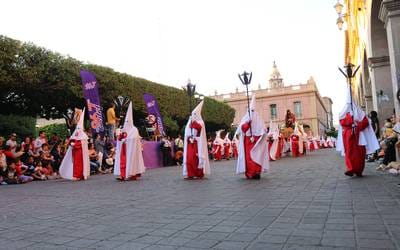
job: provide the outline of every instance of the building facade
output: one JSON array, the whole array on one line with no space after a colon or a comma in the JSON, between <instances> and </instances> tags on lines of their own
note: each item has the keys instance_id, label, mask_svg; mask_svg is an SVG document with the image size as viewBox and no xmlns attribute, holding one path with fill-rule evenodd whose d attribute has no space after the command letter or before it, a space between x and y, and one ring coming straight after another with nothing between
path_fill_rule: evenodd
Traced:
<instances>
[{"instance_id":1,"label":"building facade","mask_svg":"<svg viewBox=\"0 0 400 250\"><path fill-rule=\"evenodd\" d=\"M377 111L379 120L382 122L393 114L400 114L399 102L397 99L397 93L399 88L400 74L400 1L396 0L344 0L344 13L340 13L344 21L345 27L345 55L344 60L345 64L350 63L361 66L353 81L353 97L362 108L368 113L373 110Z\"/></svg>"},{"instance_id":2,"label":"building facade","mask_svg":"<svg viewBox=\"0 0 400 250\"><path fill-rule=\"evenodd\" d=\"M315 135L324 135L326 130L330 129L333 125L332 114L332 102L329 97L330 103L329 107L325 106L325 99L321 97L317 88L316 83L312 77L304 84L285 86L281 75L274 61L272 72L267 87L263 88L259 85L258 90L252 90L250 94L255 94L257 102L257 111L261 116L268 127L271 120L280 124L284 124L287 110L289 110L296 115L296 121L299 121ZM233 126L237 126L247 111L247 99L245 90L240 93L237 88L235 93L223 94L216 94L210 97L219 101L223 101L236 110Z\"/></svg>"}]
</instances>

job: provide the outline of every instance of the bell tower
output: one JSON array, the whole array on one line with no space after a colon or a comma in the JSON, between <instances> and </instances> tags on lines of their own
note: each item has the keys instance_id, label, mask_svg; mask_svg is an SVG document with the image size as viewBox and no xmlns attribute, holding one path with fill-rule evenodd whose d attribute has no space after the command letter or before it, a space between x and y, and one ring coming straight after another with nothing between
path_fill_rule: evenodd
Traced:
<instances>
[{"instance_id":1,"label":"bell tower","mask_svg":"<svg viewBox=\"0 0 400 250\"><path fill-rule=\"evenodd\" d=\"M269 88L273 89L274 88L279 88L284 87L283 80L279 71L277 68L275 61L274 60L273 65L272 72L270 76L269 83Z\"/></svg>"}]
</instances>

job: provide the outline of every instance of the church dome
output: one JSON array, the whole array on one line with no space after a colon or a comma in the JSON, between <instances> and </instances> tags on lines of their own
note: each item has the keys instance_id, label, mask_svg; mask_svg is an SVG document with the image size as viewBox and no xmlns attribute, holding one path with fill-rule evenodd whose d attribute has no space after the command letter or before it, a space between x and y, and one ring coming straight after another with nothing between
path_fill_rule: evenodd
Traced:
<instances>
[{"instance_id":1,"label":"church dome","mask_svg":"<svg viewBox=\"0 0 400 250\"><path fill-rule=\"evenodd\" d=\"M272 72L270 76L270 79L280 79L281 77L281 75L279 71L275 62L274 60L273 65Z\"/></svg>"},{"instance_id":2,"label":"church dome","mask_svg":"<svg viewBox=\"0 0 400 250\"><path fill-rule=\"evenodd\" d=\"M274 60L273 64L272 73L270 75L269 84L269 88L279 88L284 87L283 80L275 62Z\"/></svg>"}]
</instances>

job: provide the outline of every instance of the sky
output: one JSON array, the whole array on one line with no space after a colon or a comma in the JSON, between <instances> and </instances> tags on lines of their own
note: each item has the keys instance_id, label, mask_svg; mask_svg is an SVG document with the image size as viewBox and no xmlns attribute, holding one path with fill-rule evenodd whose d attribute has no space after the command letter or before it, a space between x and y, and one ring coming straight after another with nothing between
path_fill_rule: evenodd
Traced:
<instances>
[{"instance_id":1,"label":"sky","mask_svg":"<svg viewBox=\"0 0 400 250\"><path fill-rule=\"evenodd\" d=\"M110 67L117 71L126 73L160 83L177 87L185 86L189 77L200 93L210 95L216 90L220 93L234 92L236 88L244 90L237 75L245 70L253 72L252 89L257 89L259 85L266 88L274 60L287 86L306 82L312 75L316 81L321 95L330 97L333 101L333 114L336 118L345 101L344 97L346 82L336 67L344 65L344 35L336 26L337 15L333 7L337 0L149 0L35 0L0 0L2 11L0 18L0 34L23 41L27 41L82 61Z\"/></svg>"}]
</instances>

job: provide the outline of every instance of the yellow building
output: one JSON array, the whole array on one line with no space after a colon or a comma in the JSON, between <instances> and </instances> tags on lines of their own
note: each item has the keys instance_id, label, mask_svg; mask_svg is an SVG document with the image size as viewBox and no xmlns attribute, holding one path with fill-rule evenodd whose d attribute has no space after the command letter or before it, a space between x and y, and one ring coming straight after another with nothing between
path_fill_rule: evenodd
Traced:
<instances>
[{"instance_id":1,"label":"yellow building","mask_svg":"<svg viewBox=\"0 0 400 250\"><path fill-rule=\"evenodd\" d=\"M360 65L360 69L353 80L353 96L357 103L368 112L373 110L377 111L381 123L395 112L399 115L400 109L396 95L399 88L400 72L400 1L396 0L344 0L343 4L339 0L335 7L339 15L337 22L339 28L343 28L345 35L345 49L344 64L351 63L357 66Z\"/></svg>"},{"instance_id":2,"label":"yellow building","mask_svg":"<svg viewBox=\"0 0 400 250\"><path fill-rule=\"evenodd\" d=\"M295 115L297 121L304 125L305 131L310 131L315 135L323 136L327 131L331 129L333 125L332 108L332 100L328 97L321 97L318 90L315 80L311 77L303 84L295 85L285 85L277 66L274 61L272 71L269 77L268 83L263 86L259 85L258 89L251 90L251 94L255 95L257 100L256 109L268 128L270 121L280 124L284 124L287 110L291 110ZM232 125L237 127L242 118L247 112L247 99L246 92L236 89L236 93L216 94L210 97L216 100L224 102L235 109L235 117Z\"/></svg>"}]
</instances>

